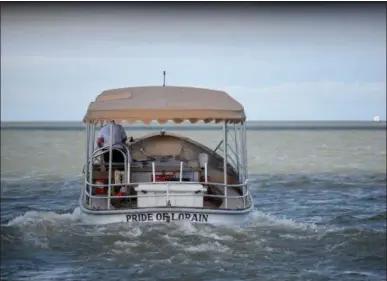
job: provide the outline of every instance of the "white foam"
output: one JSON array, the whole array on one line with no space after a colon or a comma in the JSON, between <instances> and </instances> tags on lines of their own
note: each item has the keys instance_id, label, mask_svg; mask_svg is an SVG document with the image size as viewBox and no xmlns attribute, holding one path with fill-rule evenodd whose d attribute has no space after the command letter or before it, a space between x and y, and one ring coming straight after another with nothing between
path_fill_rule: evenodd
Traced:
<instances>
[{"instance_id":1,"label":"white foam","mask_svg":"<svg viewBox=\"0 0 387 281\"><path fill-rule=\"evenodd\" d=\"M330 252L338 250L336 249L339 248L346 246L348 243L348 241L342 241L344 242L337 243L333 245L326 245L325 247L326 251Z\"/></svg>"},{"instance_id":2,"label":"white foam","mask_svg":"<svg viewBox=\"0 0 387 281\"><path fill-rule=\"evenodd\" d=\"M18 280L26 280L31 281L35 280L38 281L42 281L46 280L51 281L57 279L63 279L65 276L66 280L74 280L74 276L70 269L61 267L60 268L56 268L44 271L20 271L18 274Z\"/></svg>"},{"instance_id":3,"label":"white foam","mask_svg":"<svg viewBox=\"0 0 387 281\"><path fill-rule=\"evenodd\" d=\"M366 276L368 277L375 276L375 274L369 272L359 271L344 271L343 274L348 275L357 275Z\"/></svg>"},{"instance_id":4,"label":"white foam","mask_svg":"<svg viewBox=\"0 0 387 281\"><path fill-rule=\"evenodd\" d=\"M265 213L255 210L253 213L253 225L256 226L283 226L295 229L308 230L315 231L317 230L317 226L313 223L309 223L297 222L292 219L284 218L279 218L273 215Z\"/></svg>"},{"instance_id":5,"label":"white foam","mask_svg":"<svg viewBox=\"0 0 387 281\"><path fill-rule=\"evenodd\" d=\"M48 221L53 223L65 220L74 221L78 219L78 216L73 212L74 213L56 214L58 213L47 211L49 212L39 211L29 211L22 215L17 217L7 223L7 226L12 226L38 223L44 221Z\"/></svg>"},{"instance_id":6,"label":"white foam","mask_svg":"<svg viewBox=\"0 0 387 281\"><path fill-rule=\"evenodd\" d=\"M119 240L119 241L114 242L114 245L123 248L121 247L130 248L135 247L139 245L139 242L133 242L123 241Z\"/></svg>"},{"instance_id":7,"label":"white foam","mask_svg":"<svg viewBox=\"0 0 387 281\"><path fill-rule=\"evenodd\" d=\"M124 237L130 237L135 238L140 236L144 233L143 232L140 227L141 226L132 226L130 229L123 231L118 232L118 234Z\"/></svg>"},{"instance_id":8,"label":"white foam","mask_svg":"<svg viewBox=\"0 0 387 281\"><path fill-rule=\"evenodd\" d=\"M263 248L265 249L264 250L268 252L274 252L274 249L268 246L267 246Z\"/></svg>"},{"instance_id":9,"label":"white foam","mask_svg":"<svg viewBox=\"0 0 387 281\"><path fill-rule=\"evenodd\" d=\"M167 239L167 242L174 246L179 246L179 241L180 239L176 237L173 237L167 234L166 234L162 236L166 241Z\"/></svg>"},{"instance_id":10,"label":"white foam","mask_svg":"<svg viewBox=\"0 0 387 281\"><path fill-rule=\"evenodd\" d=\"M234 238L228 235L221 236L221 235L212 232L200 231L199 230L198 234L203 237L207 238L211 238L215 240L224 241L229 241L234 239Z\"/></svg>"},{"instance_id":11,"label":"white foam","mask_svg":"<svg viewBox=\"0 0 387 281\"><path fill-rule=\"evenodd\" d=\"M195 225L189 221L185 220L176 220L178 221L173 221L173 225L177 226L177 230L180 231L182 231L186 233L196 233L197 231L196 225Z\"/></svg>"},{"instance_id":12,"label":"white foam","mask_svg":"<svg viewBox=\"0 0 387 281\"><path fill-rule=\"evenodd\" d=\"M22 179L21 178L20 176L9 177L1 175L1 181L4 182L8 182L6 183L13 182L11 183L18 182ZM3 189L3 186L2 187Z\"/></svg>"},{"instance_id":13,"label":"white foam","mask_svg":"<svg viewBox=\"0 0 387 281\"><path fill-rule=\"evenodd\" d=\"M224 252L231 252L231 249L225 245L220 244L219 242L215 241L216 242L211 242L197 245L186 247L182 246L184 247L185 251L190 252L195 252L193 253L202 252L207 252L209 251L226 253Z\"/></svg>"},{"instance_id":14,"label":"white foam","mask_svg":"<svg viewBox=\"0 0 387 281\"><path fill-rule=\"evenodd\" d=\"M174 228L170 229L169 232L171 235L175 235L188 234L197 235L208 239L213 239L217 241L229 241L235 239L229 235L222 235L220 232L222 229L207 225L197 225L192 223L188 221L177 221L170 225L170 226L174 225ZM164 237L172 243L174 241L170 241L173 237L168 236ZM233 228L233 231L239 229L237 228ZM169 226L164 226L167 227Z\"/></svg>"},{"instance_id":15,"label":"white foam","mask_svg":"<svg viewBox=\"0 0 387 281\"><path fill-rule=\"evenodd\" d=\"M280 234L279 236L286 239L301 240L310 239L316 237L313 235L296 235L287 233L285 234Z\"/></svg>"},{"instance_id":16,"label":"white foam","mask_svg":"<svg viewBox=\"0 0 387 281\"><path fill-rule=\"evenodd\" d=\"M99 225L93 228L89 231L86 232L82 235L86 236L93 237L101 236L105 236L108 229L104 226L99 226Z\"/></svg>"}]
</instances>

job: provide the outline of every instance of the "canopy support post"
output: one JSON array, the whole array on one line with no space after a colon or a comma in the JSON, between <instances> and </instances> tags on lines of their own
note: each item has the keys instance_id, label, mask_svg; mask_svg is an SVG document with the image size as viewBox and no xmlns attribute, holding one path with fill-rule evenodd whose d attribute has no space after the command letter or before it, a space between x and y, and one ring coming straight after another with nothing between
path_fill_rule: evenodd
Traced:
<instances>
[{"instance_id":1,"label":"canopy support post","mask_svg":"<svg viewBox=\"0 0 387 281\"><path fill-rule=\"evenodd\" d=\"M93 172L94 174L93 167L93 158L95 134L95 124L93 123L92 122L89 126L89 135L91 135L88 145L91 149L90 148L89 162L88 160L89 172L89 183L93 184ZM91 192L93 189L93 186L91 186L90 188ZM92 202L92 198L90 198L90 202ZM89 193L91 194L93 193Z\"/></svg>"},{"instance_id":2,"label":"canopy support post","mask_svg":"<svg viewBox=\"0 0 387 281\"><path fill-rule=\"evenodd\" d=\"M224 185L225 183L224 189L225 209L227 209L227 179L228 175L227 170L227 148L228 144L227 137L227 120L225 120L223 126L223 130L224 136L223 140L225 141L223 142L224 148L223 164L224 176Z\"/></svg>"},{"instance_id":3,"label":"canopy support post","mask_svg":"<svg viewBox=\"0 0 387 281\"><path fill-rule=\"evenodd\" d=\"M111 201L111 193L112 175L112 138L113 127L111 123L110 126L110 133L109 140L110 138L109 149L109 167L108 172L109 170L108 179L108 204L107 208L110 209Z\"/></svg>"},{"instance_id":4,"label":"canopy support post","mask_svg":"<svg viewBox=\"0 0 387 281\"><path fill-rule=\"evenodd\" d=\"M92 188L89 184L86 183L87 180L86 180L91 172L89 168L89 156L90 158L89 151L90 153L89 144L90 135L89 130L89 123L86 123L85 130L85 173L84 172L85 178L85 188L86 192L83 194L85 195L84 199L85 199L84 203L89 204L90 202L90 198L86 193L87 191L87 193L91 194L91 192L90 192Z\"/></svg>"},{"instance_id":5,"label":"canopy support post","mask_svg":"<svg viewBox=\"0 0 387 281\"><path fill-rule=\"evenodd\" d=\"M238 138L239 128L237 128L237 124L234 123L234 139L236 155L236 162L238 175L240 181L240 162L239 157L240 153L239 150L240 144L238 144Z\"/></svg>"}]
</instances>

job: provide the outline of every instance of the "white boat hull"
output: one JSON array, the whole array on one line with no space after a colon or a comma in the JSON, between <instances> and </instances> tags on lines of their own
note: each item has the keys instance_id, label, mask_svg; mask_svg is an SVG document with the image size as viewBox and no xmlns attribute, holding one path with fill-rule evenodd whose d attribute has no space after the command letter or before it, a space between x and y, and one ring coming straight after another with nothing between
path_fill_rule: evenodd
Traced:
<instances>
[{"instance_id":1,"label":"white boat hull","mask_svg":"<svg viewBox=\"0 0 387 281\"><path fill-rule=\"evenodd\" d=\"M112 213L98 211L94 212L80 207L80 217L84 223L97 224L124 223L134 224L141 223L168 223L182 221L188 221L192 223L210 224L217 225L245 225L251 223L252 219L253 205L248 210L239 210L235 211L229 210L182 210L173 210L165 208L153 209L129 210Z\"/></svg>"}]
</instances>

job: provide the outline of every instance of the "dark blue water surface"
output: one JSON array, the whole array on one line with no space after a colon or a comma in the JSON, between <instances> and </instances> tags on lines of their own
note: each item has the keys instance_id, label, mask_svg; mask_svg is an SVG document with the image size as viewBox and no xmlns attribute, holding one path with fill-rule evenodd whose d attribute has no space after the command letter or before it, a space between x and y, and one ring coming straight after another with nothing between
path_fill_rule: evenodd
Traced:
<instances>
[{"instance_id":1,"label":"dark blue water surface","mask_svg":"<svg viewBox=\"0 0 387 281\"><path fill-rule=\"evenodd\" d=\"M131 226L124 224L100 225L88 225L81 222L75 212L82 181L80 177L66 178L18 177L1 177L2 194L1 203L1 280L125 280L331 280L386 280L386 174L355 173L351 174L291 174L251 175L251 188L256 206L252 225L242 228L205 225L193 225L183 222L165 225L139 225Z\"/></svg>"}]
</instances>

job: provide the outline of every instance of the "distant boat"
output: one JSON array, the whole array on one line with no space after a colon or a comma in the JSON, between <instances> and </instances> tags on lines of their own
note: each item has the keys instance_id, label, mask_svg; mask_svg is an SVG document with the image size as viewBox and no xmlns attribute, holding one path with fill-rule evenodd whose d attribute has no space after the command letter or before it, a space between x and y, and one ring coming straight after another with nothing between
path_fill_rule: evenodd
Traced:
<instances>
[{"instance_id":1,"label":"distant boat","mask_svg":"<svg viewBox=\"0 0 387 281\"><path fill-rule=\"evenodd\" d=\"M380 122L381 120L380 121L380 116L376 115L378 116L374 116L373 119L374 122Z\"/></svg>"}]
</instances>

